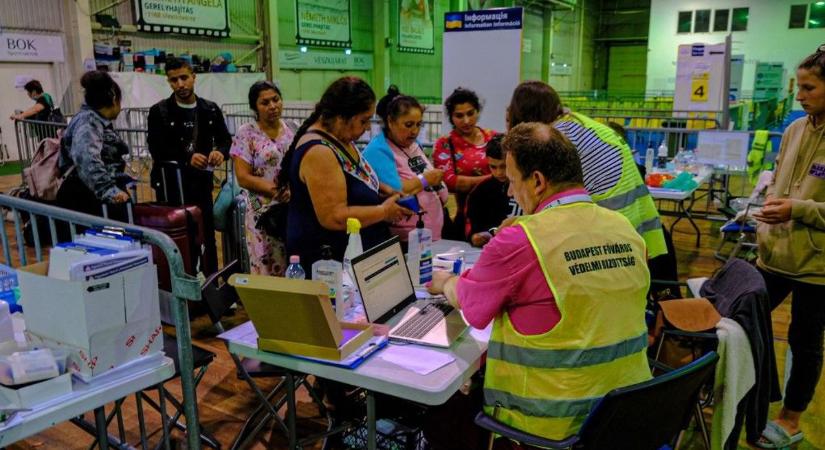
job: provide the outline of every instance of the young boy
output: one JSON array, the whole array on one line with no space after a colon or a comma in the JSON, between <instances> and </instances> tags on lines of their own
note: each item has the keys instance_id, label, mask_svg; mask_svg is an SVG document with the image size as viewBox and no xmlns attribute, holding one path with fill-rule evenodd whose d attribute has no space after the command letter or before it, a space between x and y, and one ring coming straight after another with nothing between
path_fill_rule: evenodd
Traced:
<instances>
[{"instance_id":1,"label":"young boy","mask_svg":"<svg viewBox=\"0 0 825 450\"><path fill-rule=\"evenodd\" d=\"M486 157L492 176L477 185L469 195L466 206L465 215L467 222L466 236L471 244L478 247L485 245L492 237L491 229L499 226L506 217L521 215L523 213L513 198L507 195L509 184L505 173L506 165L501 146L502 135L497 135L487 144Z\"/></svg>"}]
</instances>

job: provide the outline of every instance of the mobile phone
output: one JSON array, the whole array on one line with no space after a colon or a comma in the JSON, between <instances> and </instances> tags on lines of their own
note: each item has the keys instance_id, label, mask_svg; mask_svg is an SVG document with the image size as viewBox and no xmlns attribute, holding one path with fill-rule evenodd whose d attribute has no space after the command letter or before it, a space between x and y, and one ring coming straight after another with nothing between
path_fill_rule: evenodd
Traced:
<instances>
[{"instance_id":1,"label":"mobile phone","mask_svg":"<svg viewBox=\"0 0 825 450\"><path fill-rule=\"evenodd\" d=\"M409 196L402 197L397 200L397 204L411 210L415 213L420 213L420 206L416 196L414 195Z\"/></svg>"}]
</instances>

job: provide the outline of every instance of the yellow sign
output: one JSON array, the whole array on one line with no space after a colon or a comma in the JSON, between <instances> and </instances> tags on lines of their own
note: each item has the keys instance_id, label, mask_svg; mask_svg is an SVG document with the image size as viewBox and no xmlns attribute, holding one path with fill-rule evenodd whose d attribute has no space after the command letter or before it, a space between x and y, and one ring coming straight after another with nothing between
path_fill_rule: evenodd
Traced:
<instances>
[{"instance_id":1,"label":"yellow sign","mask_svg":"<svg viewBox=\"0 0 825 450\"><path fill-rule=\"evenodd\" d=\"M691 81L691 94L690 98L691 102L708 102L709 86L709 74L706 72L699 74L694 74Z\"/></svg>"}]
</instances>

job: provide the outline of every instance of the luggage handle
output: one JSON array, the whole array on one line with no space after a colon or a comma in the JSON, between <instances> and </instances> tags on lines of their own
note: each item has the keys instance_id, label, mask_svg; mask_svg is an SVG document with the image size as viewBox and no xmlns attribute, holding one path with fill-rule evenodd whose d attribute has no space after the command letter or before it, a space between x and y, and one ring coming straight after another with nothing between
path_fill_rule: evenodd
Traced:
<instances>
[{"instance_id":1,"label":"luggage handle","mask_svg":"<svg viewBox=\"0 0 825 450\"><path fill-rule=\"evenodd\" d=\"M130 199L126 202L127 216L127 220L129 224L134 224L133 204L137 201L137 183L133 181L129 183L125 186L130 193ZM102 205L102 209L103 217L107 219L109 218L108 211L108 205L105 201Z\"/></svg>"},{"instance_id":2,"label":"luggage handle","mask_svg":"<svg viewBox=\"0 0 825 450\"><path fill-rule=\"evenodd\" d=\"M178 189L180 205L185 205L182 177L182 170L180 164L176 161L157 161L156 163L160 165L162 187L164 199L166 203L170 203L169 195L167 185L168 185L167 178L167 169L173 167L175 168L176 174L176 180Z\"/></svg>"}]
</instances>

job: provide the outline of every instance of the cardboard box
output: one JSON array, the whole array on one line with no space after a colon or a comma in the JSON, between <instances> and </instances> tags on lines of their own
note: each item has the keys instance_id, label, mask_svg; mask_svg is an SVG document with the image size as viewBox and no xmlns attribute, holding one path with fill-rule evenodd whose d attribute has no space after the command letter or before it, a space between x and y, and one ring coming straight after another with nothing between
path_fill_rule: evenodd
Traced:
<instances>
[{"instance_id":1,"label":"cardboard box","mask_svg":"<svg viewBox=\"0 0 825 450\"><path fill-rule=\"evenodd\" d=\"M160 324L156 267L152 265L141 266L100 280L80 281L68 281L48 277L48 262L21 267L18 272L21 295L21 304L24 308L26 328L32 343L67 349L70 353L68 367L83 377L94 376L143 356L163 350L162 328Z\"/></svg>"},{"instance_id":2,"label":"cardboard box","mask_svg":"<svg viewBox=\"0 0 825 450\"><path fill-rule=\"evenodd\" d=\"M279 277L239 274L233 274L227 282L235 287L258 334L258 347L262 350L339 361L344 359L363 345L373 336L373 328L371 324L363 324L338 322L328 297L329 289L325 283L318 281L288 279Z\"/></svg>"},{"instance_id":3,"label":"cardboard box","mask_svg":"<svg viewBox=\"0 0 825 450\"><path fill-rule=\"evenodd\" d=\"M305 356L336 361L343 360L366 343L373 336L373 332L371 324L363 323L348 323L340 322L342 335L347 339L338 346L331 345L327 346L282 340L269 338L258 338L258 345L259 349L266 351L288 354Z\"/></svg>"},{"instance_id":4,"label":"cardboard box","mask_svg":"<svg viewBox=\"0 0 825 450\"><path fill-rule=\"evenodd\" d=\"M54 400L65 395L71 394L72 390L72 384L71 373L67 372L57 377L42 381L25 385L18 388L8 386L0 385L0 404L7 405L11 404L23 408L33 408L45 402Z\"/></svg>"}]
</instances>

